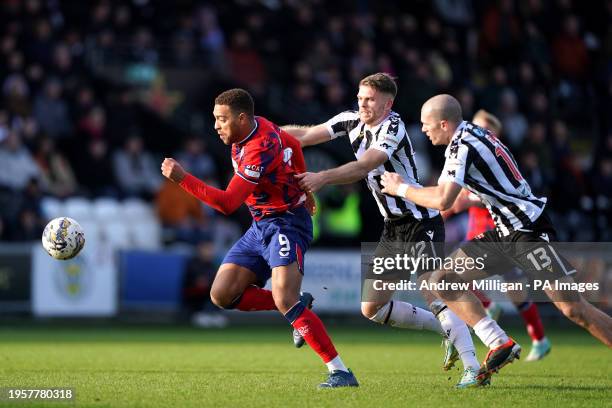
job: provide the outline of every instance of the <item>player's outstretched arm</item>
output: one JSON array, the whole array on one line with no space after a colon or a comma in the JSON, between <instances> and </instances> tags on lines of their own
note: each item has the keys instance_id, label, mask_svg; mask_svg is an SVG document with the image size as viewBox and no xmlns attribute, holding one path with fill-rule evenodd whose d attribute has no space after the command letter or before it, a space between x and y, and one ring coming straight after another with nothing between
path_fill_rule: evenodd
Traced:
<instances>
[{"instance_id":1,"label":"player's outstretched arm","mask_svg":"<svg viewBox=\"0 0 612 408\"><path fill-rule=\"evenodd\" d=\"M419 188L409 186L403 182L404 180L398 174L394 173L385 172L381 178L381 182L384 188L382 192L386 194L402 197L407 199L418 205L429 208L436 209L443 211L451 208L457 197L462 190L462 186L453 182L444 182L436 186Z\"/></svg>"},{"instance_id":2,"label":"player's outstretched arm","mask_svg":"<svg viewBox=\"0 0 612 408\"><path fill-rule=\"evenodd\" d=\"M287 125L282 127L282 129L300 141L301 146L303 147L315 145L326 142L331 140L331 135L324 124L319 124L321 125L311 126Z\"/></svg>"},{"instance_id":3,"label":"player's outstretched arm","mask_svg":"<svg viewBox=\"0 0 612 408\"><path fill-rule=\"evenodd\" d=\"M221 190L208 185L184 170L180 164L171 158L165 158L161 166L162 174L169 179L178 184L186 191L213 208L221 212L226 215L232 213L238 209L255 188L256 184L235 175L230 182L226 190Z\"/></svg>"},{"instance_id":4,"label":"player's outstretched arm","mask_svg":"<svg viewBox=\"0 0 612 408\"><path fill-rule=\"evenodd\" d=\"M296 176L300 181L300 185L306 192L316 192L325 185L330 184L347 184L355 182L365 178L370 171L380 166L388 160L387 154L379 150L373 149L369 149L358 160L350 162L338 167L316 173L304 173Z\"/></svg>"}]
</instances>

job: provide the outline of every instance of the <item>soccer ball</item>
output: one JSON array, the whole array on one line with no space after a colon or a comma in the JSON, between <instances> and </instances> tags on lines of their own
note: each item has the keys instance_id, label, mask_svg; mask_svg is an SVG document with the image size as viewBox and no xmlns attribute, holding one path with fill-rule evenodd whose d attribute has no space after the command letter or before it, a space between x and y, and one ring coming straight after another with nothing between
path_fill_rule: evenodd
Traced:
<instances>
[{"instance_id":1,"label":"soccer ball","mask_svg":"<svg viewBox=\"0 0 612 408\"><path fill-rule=\"evenodd\" d=\"M73 258L81 251L85 243L84 233L82 227L73 219L66 217L59 217L50 221L45 228L42 235L42 244L47 253L52 257L59 260L65 260Z\"/></svg>"}]
</instances>

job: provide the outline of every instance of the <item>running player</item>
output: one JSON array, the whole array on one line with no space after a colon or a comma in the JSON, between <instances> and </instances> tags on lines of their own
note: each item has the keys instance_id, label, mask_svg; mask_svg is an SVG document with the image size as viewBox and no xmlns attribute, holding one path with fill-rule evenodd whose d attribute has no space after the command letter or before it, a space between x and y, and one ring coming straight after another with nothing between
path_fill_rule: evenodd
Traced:
<instances>
[{"instance_id":1,"label":"running player","mask_svg":"<svg viewBox=\"0 0 612 408\"><path fill-rule=\"evenodd\" d=\"M505 294L509 297L523 319L527 329L528 334L532 340L532 347L525 361L529 362L541 360L551 351L551 344L544 332L544 327L540 317L536 303L524 299L523 294L514 291L510 291ZM443 212L445 218L452 214L461 213L467 209L469 215L468 222L468 228L465 239L468 241L487 231L494 229L495 225L487 209L477 196L464 188L461 192L450 210ZM481 108L474 116L472 123L490 131L497 137L501 136L502 124L497 117ZM502 310L500 305L492 301L481 291L472 289L482 303L488 315L497 321ZM520 280L520 270L512 267L512 271L507 273Z\"/></svg>"},{"instance_id":2,"label":"running player","mask_svg":"<svg viewBox=\"0 0 612 408\"><path fill-rule=\"evenodd\" d=\"M210 298L217 306L227 309L235 308L242 311L278 310L321 358L329 370L329 378L318 387L325 388L359 386L355 376L343 363L321 321L300 299L299 293L303 275L303 257L312 240L312 220L304 204L307 198L294 176L305 169L301 148L295 139L265 118L254 116L254 105L251 95L243 89L232 89L222 93L216 98L214 107L215 129L224 143L231 146L231 155L235 173L226 190L220 190L206 184L187 172L174 159L166 158L161 165L162 174L208 205L226 214L234 212L242 203L246 203L253 218L253 224L226 255L212 285ZM263 289L265 282L271 278L272 291Z\"/></svg>"},{"instance_id":3,"label":"running player","mask_svg":"<svg viewBox=\"0 0 612 408\"><path fill-rule=\"evenodd\" d=\"M298 176L301 185L306 191L315 192L325 185L354 183L364 178L385 220L384 227L376 253L389 254L408 243L425 243L423 254L435 257L435 247L445 239L443 221L438 211L418 205L408 200L391 197L381 192L380 178L387 168L399 172L414 186L420 187L411 141L399 114L391 110L397 91L395 80L386 73L378 73L365 77L360 81L357 99L359 110L342 112L324 123L312 127L294 126L284 126L285 130L298 138L303 146L315 145L348 135L356 160L339 167L315 173L305 173ZM464 366L464 373L457 386L463 388L477 385L476 377L479 366L475 353L475 349L467 326L455 314L428 292L422 292L433 313L406 302L391 300L394 291L372 291L372 282L365 281L361 306L362 314L374 322L400 328L423 329L434 331L448 337L443 368L449 370L460 357ZM300 334L294 330L294 340L297 347L301 345ZM408 253L412 248L404 248Z\"/></svg>"},{"instance_id":4,"label":"running player","mask_svg":"<svg viewBox=\"0 0 612 408\"><path fill-rule=\"evenodd\" d=\"M455 261L474 263L476 258L484 259L484 268L470 276L469 280L487 277L487 271L495 270L504 258L518 265L529 274L541 276L541 270L546 270L548 279L555 279L562 283L574 283L570 275L575 272L564 258L557 253L549 243L556 240L556 232L545 212L546 198L534 196L528 184L520 173L509 150L490 132L462 119L461 107L455 98L446 94L435 96L424 103L421 112L422 129L434 145L448 145L445 153L446 161L436 187L415 188L403 182L402 177L395 173L384 173L382 180L385 193L406 198L424 206L445 210L451 207L463 186L477 195L488 209L495 223L495 230L486 232L473 240L471 246L464 246L453 254ZM520 356L520 346L505 333L494 320L489 317L475 295L469 291L459 293L444 291L439 293L453 311L474 329L475 333L490 350L481 367L478 377L481 381L489 378L493 373ZM595 337L608 346L612 348L612 318L586 301L579 293L549 289L544 289L547 295L564 315L587 330ZM442 280L461 280L461 276L453 271L440 271L435 278L438 283Z\"/></svg>"}]
</instances>

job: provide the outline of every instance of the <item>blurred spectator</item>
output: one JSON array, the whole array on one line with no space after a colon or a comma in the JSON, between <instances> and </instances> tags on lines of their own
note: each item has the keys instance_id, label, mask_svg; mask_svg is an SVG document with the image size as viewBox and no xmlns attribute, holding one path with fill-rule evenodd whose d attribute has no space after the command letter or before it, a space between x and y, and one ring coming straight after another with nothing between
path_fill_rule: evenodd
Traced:
<instances>
[{"instance_id":1,"label":"blurred spectator","mask_svg":"<svg viewBox=\"0 0 612 408\"><path fill-rule=\"evenodd\" d=\"M508 84L507 85L508 78L506 70L500 66L495 66L492 71L491 79L481 92L480 95L481 104L486 110L497 113L499 112L499 106L502 95Z\"/></svg>"},{"instance_id":2,"label":"blurred spectator","mask_svg":"<svg viewBox=\"0 0 612 408\"><path fill-rule=\"evenodd\" d=\"M471 0L434 0L437 11L445 21L453 25L468 26L473 20L473 10Z\"/></svg>"},{"instance_id":3,"label":"blurred spectator","mask_svg":"<svg viewBox=\"0 0 612 408\"><path fill-rule=\"evenodd\" d=\"M22 116L29 116L31 109L30 93L29 86L23 75L17 73L11 75L6 78L2 86L3 98L3 106L12 114Z\"/></svg>"},{"instance_id":4,"label":"blurred spectator","mask_svg":"<svg viewBox=\"0 0 612 408\"><path fill-rule=\"evenodd\" d=\"M606 207L609 209L612 208L612 156L606 157L601 160L596 167L595 174L592 180L592 184L595 195L606 199L607 203Z\"/></svg>"},{"instance_id":5,"label":"blurred spectator","mask_svg":"<svg viewBox=\"0 0 612 408\"><path fill-rule=\"evenodd\" d=\"M77 123L81 121L92 109L96 103L95 98L94 92L90 87L85 84L83 84L76 90L76 94L74 102L71 108L71 114L73 122Z\"/></svg>"},{"instance_id":6,"label":"blurred spectator","mask_svg":"<svg viewBox=\"0 0 612 408\"><path fill-rule=\"evenodd\" d=\"M18 132L12 130L8 130L4 140L0 142L0 186L17 191L23 191L31 179L40 177L40 170L29 151L22 143L21 137Z\"/></svg>"},{"instance_id":7,"label":"blurred spectator","mask_svg":"<svg viewBox=\"0 0 612 408\"><path fill-rule=\"evenodd\" d=\"M541 169L546 175L546 177L553 174L553 162L552 153L547 142L547 135L548 129L544 123L536 122L530 125L527 135L527 139L523 145L523 150L532 152L536 155L538 164Z\"/></svg>"},{"instance_id":8,"label":"blurred spectator","mask_svg":"<svg viewBox=\"0 0 612 408\"><path fill-rule=\"evenodd\" d=\"M99 105L95 105L87 112L86 116L81 119L78 125L80 135L79 136L81 143L87 143L92 140L107 140L106 129L107 119L105 109Z\"/></svg>"},{"instance_id":9,"label":"blurred spectator","mask_svg":"<svg viewBox=\"0 0 612 408\"><path fill-rule=\"evenodd\" d=\"M515 61L521 34L520 21L514 9L514 0L500 0L495 2L486 2L489 6L482 18L482 30L480 33L480 40L483 54L491 58L491 62L495 64Z\"/></svg>"},{"instance_id":10,"label":"blurred spectator","mask_svg":"<svg viewBox=\"0 0 612 408\"><path fill-rule=\"evenodd\" d=\"M165 242L172 242L178 241L192 244L196 244L211 235L211 226L208 222L199 200L185 192L180 186L166 179L157 194L156 201L157 212L164 228Z\"/></svg>"},{"instance_id":11,"label":"blurred spectator","mask_svg":"<svg viewBox=\"0 0 612 408\"><path fill-rule=\"evenodd\" d=\"M145 63L153 65L157 63L159 58L158 51L155 49L153 41L154 39L151 31L148 27L140 26L135 32L132 37L131 42L130 57L133 62Z\"/></svg>"},{"instance_id":12,"label":"blurred spectator","mask_svg":"<svg viewBox=\"0 0 612 408\"><path fill-rule=\"evenodd\" d=\"M41 172L41 183L45 192L57 197L62 198L75 194L77 190L76 178L73 170L70 164L64 156L64 155L56 150L54 140L48 137L45 137L40 140L35 156L36 161Z\"/></svg>"},{"instance_id":13,"label":"blurred spectator","mask_svg":"<svg viewBox=\"0 0 612 408\"><path fill-rule=\"evenodd\" d=\"M508 88L502 92L500 104L499 117L504 127L504 138L509 146L516 150L521 145L526 133L528 125L526 118L518 110L518 101L516 95L512 89Z\"/></svg>"},{"instance_id":14,"label":"blurred spectator","mask_svg":"<svg viewBox=\"0 0 612 408\"><path fill-rule=\"evenodd\" d=\"M227 325L227 318L219 313L217 308L212 303L210 297L210 292L211 286L216 274L218 263L213 242L209 240L204 240L197 244L194 255L188 260L185 269L183 280L183 305L186 311L190 316L193 324L200 327L222 327Z\"/></svg>"},{"instance_id":15,"label":"blurred spectator","mask_svg":"<svg viewBox=\"0 0 612 408\"><path fill-rule=\"evenodd\" d=\"M246 30L238 30L232 37L231 45L226 54L229 67L229 73L235 82L242 84L255 92L255 94L261 94L266 77L265 66L260 56L253 48L252 39Z\"/></svg>"},{"instance_id":16,"label":"blurred spectator","mask_svg":"<svg viewBox=\"0 0 612 408\"><path fill-rule=\"evenodd\" d=\"M21 205L19 211L17 224L15 225L12 236L14 241L36 241L40 240L41 232L45 226L45 221L42 216L41 205L42 193L37 179L30 179L21 197Z\"/></svg>"},{"instance_id":17,"label":"blurred spectator","mask_svg":"<svg viewBox=\"0 0 612 408\"><path fill-rule=\"evenodd\" d=\"M40 18L33 22L33 30L28 33L30 33L25 50L26 54L30 60L38 61L45 65L50 65L52 58L53 44L53 31L50 22L43 18Z\"/></svg>"},{"instance_id":18,"label":"blurred spectator","mask_svg":"<svg viewBox=\"0 0 612 408\"><path fill-rule=\"evenodd\" d=\"M161 178L158 166L150 152L144 150L143 139L137 135L131 135L125 141L124 147L115 152L113 156L113 166L115 178L120 186L122 193L128 196L136 196L147 200L153 197L159 188L161 183Z\"/></svg>"},{"instance_id":19,"label":"blurred spectator","mask_svg":"<svg viewBox=\"0 0 612 408\"><path fill-rule=\"evenodd\" d=\"M34 102L34 108L33 113L43 132L52 138L56 139L68 136L71 131L71 125L69 115L68 106L66 102L62 97L62 83L56 78L50 78L45 83L42 93L37 96Z\"/></svg>"},{"instance_id":20,"label":"blurred spectator","mask_svg":"<svg viewBox=\"0 0 612 408\"><path fill-rule=\"evenodd\" d=\"M219 26L217 15L215 9L208 7L201 7L196 13L196 26L200 35L199 40L199 44L204 53L204 60L207 64L220 71L224 66L225 35Z\"/></svg>"},{"instance_id":21,"label":"blurred spectator","mask_svg":"<svg viewBox=\"0 0 612 408\"><path fill-rule=\"evenodd\" d=\"M531 149L528 149L521 152L519 156L519 167L522 175L527 180L533 192L536 196L547 195L549 194L549 186L550 180L542 170L538 163L538 157L535 151Z\"/></svg>"},{"instance_id":22,"label":"blurred spectator","mask_svg":"<svg viewBox=\"0 0 612 408\"><path fill-rule=\"evenodd\" d=\"M75 162L76 163L75 170L79 183L84 187L91 196L117 196L116 181L114 177L113 169L106 141L101 139L92 139L86 146L85 151L81 152Z\"/></svg>"},{"instance_id":23,"label":"blurred spectator","mask_svg":"<svg viewBox=\"0 0 612 408\"><path fill-rule=\"evenodd\" d=\"M207 147L206 143L201 136L189 136L185 142L182 150L177 153L176 158L179 163L188 171L195 176L201 179L204 179L216 176L215 162L206 149Z\"/></svg>"},{"instance_id":24,"label":"blurred spectator","mask_svg":"<svg viewBox=\"0 0 612 408\"><path fill-rule=\"evenodd\" d=\"M578 80L583 79L589 67L589 58L586 45L580 34L579 23L576 15L570 15L564 19L561 32L554 37L553 46L552 45L555 65L561 76Z\"/></svg>"},{"instance_id":25,"label":"blurred spectator","mask_svg":"<svg viewBox=\"0 0 612 408\"><path fill-rule=\"evenodd\" d=\"M301 82L294 85L290 96L285 105L286 122L301 124L310 124L320 122L322 111L321 107L316 97L315 90L312 84L308 82Z\"/></svg>"}]
</instances>

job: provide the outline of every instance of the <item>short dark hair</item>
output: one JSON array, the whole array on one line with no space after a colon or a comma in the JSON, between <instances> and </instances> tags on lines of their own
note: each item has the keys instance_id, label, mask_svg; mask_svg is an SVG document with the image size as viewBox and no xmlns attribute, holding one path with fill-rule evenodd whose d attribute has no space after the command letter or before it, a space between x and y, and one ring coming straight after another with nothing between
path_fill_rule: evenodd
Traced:
<instances>
[{"instance_id":1,"label":"short dark hair","mask_svg":"<svg viewBox=\"0 0 612 408\"><path fill-rule=\"evenodd\" d=\"M215 98L215 105L224 105L229 106L232 112L239 114L240 113L246 113L250 117L254 117L254 102L252 97L246 90L239 88L235 88L223 92Z\"/></svg>"},{"instance_id":2,"label":"short dark hair","mask_svg":"<svg viewBox=\"0 0 612 408\"><path fill-rule=\"evenodd\" d=\"M363 78L358 85L363 86L369 86L381 92L389 94L394 98L396 97L397 93L397 85L394 77L386 73L376 73Z\"/></svg>"}]
</instances>

